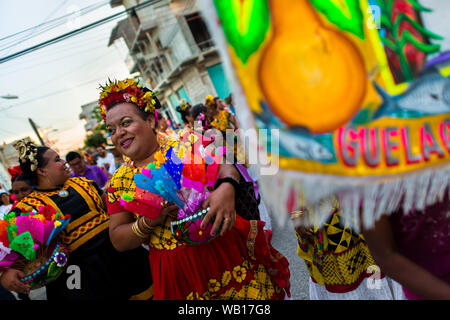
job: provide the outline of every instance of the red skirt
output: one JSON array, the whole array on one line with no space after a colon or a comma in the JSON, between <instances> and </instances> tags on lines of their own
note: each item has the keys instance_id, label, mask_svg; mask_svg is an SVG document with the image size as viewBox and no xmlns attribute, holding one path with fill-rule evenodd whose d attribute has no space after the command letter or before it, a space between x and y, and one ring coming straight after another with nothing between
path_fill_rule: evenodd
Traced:
<instances>
[{"instance_id":1,"label":"red skirt","mask_svg":"<svg viewBox=\"0 0 450 320\"><path fill-rule=\"evenodd\" d=\"M204 244L196 246L186 244L179 246L172 250L150 248L150 264L152 272L154 289L154 299L169 300L204 299L253 299L257 300L276 299L284 299L286 293L290 297L289 264L286 258L271 246L272 233L263 229L265 223L261 221L247 221L238 216L234 225L235 226L224 235Z\"/></svg>"}]
</instances>

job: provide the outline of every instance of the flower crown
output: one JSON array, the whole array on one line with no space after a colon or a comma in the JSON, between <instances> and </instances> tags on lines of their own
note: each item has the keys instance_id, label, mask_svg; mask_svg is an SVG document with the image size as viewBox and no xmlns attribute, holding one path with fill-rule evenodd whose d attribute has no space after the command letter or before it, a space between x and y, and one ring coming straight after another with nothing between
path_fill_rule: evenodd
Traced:
<instances>
[{"instance_id":1,"label":"flower crown","mask_svg":"<svg viewBox=\"0 0 450 320\"><path fill-rule=\"evenodd\" d=\"M190 103L188 102L183 99L181 102L180 106L180 110L183 111L184 111L188 108L191 107Z\"/></svg>"},{"instance_id":2,"label":"flower crown","mask_svg":"<svg viewBox=\"0 0 450 320\"><path fill-rule=\"evenodd\" d=\"M17 150L19 157L20 161L24 163L28 160L29 160L31 164L30 168L32 172L36 170L38 165L37 154L37 146L32 142L22 139L20 140L16 141L13 146Z\"/></svg>"},{"instance_id":3,"label":"flower crown","mask_svg":"<svg viewBox=\"0 0 450 320\"><path fill-rule=\"evenodd\" d=\"M208 95L207 97L206 95L205 102L206 106L210 107L215 106L215 101L213 96L212 95Z\"/></svg>"},{"instance_id":4,"label":"flower crown","mask_svg":"<svg viewBox=\"0 0 450 320\"><path fill-rule=\"evenodd\" d=\"M101 91L100 94L100 98L98 101L101 115L104 121L106 121L106 112L111 104L125 102L133 103L139 107L142 110L146 112L154 112L157 107L156 93L142 86L134 79L128 79L121 81L112 81L108 78L108 83L104 86L100 86Z\"/></svg>"}]
</instances>

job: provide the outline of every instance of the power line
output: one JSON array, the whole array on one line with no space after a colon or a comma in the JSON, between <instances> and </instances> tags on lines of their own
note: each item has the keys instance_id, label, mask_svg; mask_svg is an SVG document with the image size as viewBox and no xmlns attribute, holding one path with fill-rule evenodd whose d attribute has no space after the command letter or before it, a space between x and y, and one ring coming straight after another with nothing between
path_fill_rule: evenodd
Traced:
<instances>
[{"instance_id":1,"label":"power line","mask_svg":"<svg viewBox=\"0 0 450 320\"><path fill-rule=\"evenodd\" d=\"M15 53L6 57L0 58L0 64L11 60L34 51L38 50L42 48L69 38L73 36L91 29L103 24L119 17L131 11L145 7L160 1L162 0L150 0L137 5L136 5L121 12L117 13L105 18L101 19L90 24L57 37L41 43L21 51Z\"/></svg>"},{"instance_id":2,"label":"power line","mask_svg":"<svg viewBox=\"0 0 450 320\"><path fill-rule=\"evenodd\" d=\"M78 56L87 53L91 52L95 49L100 48L104 48L105 44L102 43L98 44L98 41L108 39L107 38L102 38L98 39L96 43L91 43L83 45L77 45L73 48L85 48L78 51L71 52L71 54L62 56L37 63L30 62L30 63L17 69L11 69L8 71L6 71L2 74L0 74L0 78L3 77L10 76L11 74L26 70L29 70L37 67L41 67L47 64L52 63L66 59L74 56ZM70 48L66 49L65 51L70 50ZM62 53L61 51L57 53Z\"/></svg>"},{"instance_id":3,"label":"power line","mask_svg":"<svg viewBox=\"0 0 450 320\"><path fill-rule=\"evenodd\" d=\"M57 23L64 19L65 19L73 15L75 13L70 13L54 19L26 29L10 35L0 38L0 42L5 40L16 36L39 27L43 27L43 26L57 22ZM86 13L93 11L103 6L109 2L109 0L94 4L84 8L80 9L80 13L85 11L88 10ZM92 7L96 7L93 10Z\"/></svg>"},{"instance_id":4,"label":"power line","mask_svg":"<svg viewBox=\"0 0 450 320\"><path fill-rule=\"evenodd\" d=\"M26 63L30 62L30 66L36 65L37 61L38 57L39 59L41 52L46 59L54 57L58 60L61 56L57 55L62 53L67 54L69 50L71 56L73 54L72 49L77 49L90 46L88 45L99 45L104 39L105 41L109 38L109 34L105 34L108 30L108 24L104 24L104 25L94 30L101 32L81 37L76 36L66 40L69 42L65 43L61 42L53 47L47 47L39 51L22 56L20 62L20 66L24 65L26 67ZM18 66L13 64L7 64L4 66L2 66L2 71L9 70L14 70ZM51 48L53 49L50 51L46 51ZM51 58L50 61L54 61ZM82 50L78 52L82 52ZM41 63L40 61L37 62Z\"/></svg>"},{"instance_id":5,"label":"power line","mask_svg":"<svg viewBox=\"0 0 450 320\"><path fill-rule=\"evenodd\" d=\"M37 29L36 25L34 28L31 28L30 32L24 37L19 40L14 41L14 44L10 45L9 45L5 48L1 49L0 51L3 51L11 48L16 46L20 44L29 39L33 38L33 35L37 36L36 33L36 27ZM43 23L44 23L54 15L68 0L65 0L57 6L49 15L45 18ZM8 54L9 54L10 50L9 49Z\"/></svg>"},{"instance_id":6,"label":"power line","mask_svg":"<svg viewBox=\"0 0 450 320\"><path fill-rule=\"evenodd\" d=\"M52 92L45 95L30 99L20 103L16 104L0 109L0 112L11 109L11 108L30 103L45 98L65 92L72 90L72 89L96 82L103 80L105 80L105 76L103 76L96 79L91 80L73 86L69 89L66 89L66 88Z\"/></svg>"},{"instance_id":7,"label":"power line","mask_svg":"<svg viewBox=\"0 0 450 320\"><path fill-rule=\"evenodd\" d=\"M9 48L15 47L20 44L47 32L60 26L67 22L64 20L61 21L49 26L44 29L24 37L18 40L13 40L13 41L6 44L4 44L8 46L0 50L1 51L3 51L8 49ZM80 14L80 17L91 12L96 10L103 6L104 4L100 6L98 6Z\"/></svg>"},{"instance_id":8,"label":"power line","mask_svg":"<svg viewBox=\"0 0 450 320\"><path fill-rule=\"evenodd\" d=\"M178 17L183 16L183 13L185 13L190 10L183 10L183 12L178 14L174 16L171 16L170 12L167 14L163 14L165 15L158 14L158 18L156 19L155 23L151 24L147 24L147 27L150 28L157 26L159 26L159 29L165 29L173 26L177 24L176 20L173 22L169 24L163 23L174 20L174 18ZM195 16L185 20L187 21L194 20L200 17L200 15ZM154 14L150 14L148 15L140 16L141 20L148 16ZM30 67L31 68L36 67L36 65L34 61ZM65 58L66 57L61 57L61 59L53 60L48 61L50 62L60 60ZM64 49L59 52L63 52L67 51L67 48L62 48L60 49ZM12 71L13 72L19 71L27 68L20 68L20 69ZM75 47L77 48L80 46L75 44ZM49 63L47 62L43 62L45 63L40 63L42 64ZM160 19L164 16L165 16L164 19ZM106 36L105 39L109 37L110 36ZM82 41L85 41L84 37ZM1 75L0 75L1 78L3 76ZM194 11L189 11L192 12ZM51 52L54 53L56 52Z\"/></svg>"},{"instance_id":9,"label":"power line","mask_svg":"<svg viewBox=\"0 0 450 320\"><path fill-rule=\"evenodd\" d=\"M103 57L103 54L101 55L91 59L90 61L81 65L77 66L69 71L65 71L64 74L55 76L55 77L48 79L43 79L45 85L51 84L54 81L63 79L68 76L75 72L79 71L95 63L98 63L99 59ZM29 93L37 90L41 90L41 88L39 87L35 87L23 93ZM17 95L21 96L21 92ZM105 60L100 60L103 61Z\"/></svg>"}]
</instances>

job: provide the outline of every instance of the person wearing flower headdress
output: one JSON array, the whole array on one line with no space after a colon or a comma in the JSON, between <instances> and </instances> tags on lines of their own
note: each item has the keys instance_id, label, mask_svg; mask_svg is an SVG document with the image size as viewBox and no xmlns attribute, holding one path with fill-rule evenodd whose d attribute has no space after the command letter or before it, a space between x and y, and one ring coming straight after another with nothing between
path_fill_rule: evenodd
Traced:
<instances>
[{"instance_id":1,"label":"person wearing flower headdress","mask_svg":"<svg viewBox=\"0 0 450 320\"><path fill-rule=\"evenodd\" d=\"M126 251L140 246L145 242L149 247L149 257L154 287L154 299L182 300L187 299L282 299L289 294L289 264L286 258L270 245L271 233L263 230L264 223L256 220L250 221L245 220L235 213L235 187L241 177L232 164L220 164L218 168L218 178L215 187L202 206L211 208L203 218L198 233L206 232L217 237L208 242L197 245L190 245L182 239L177 238L171 231L171 225L178 211L178 206L170 202L153 203L159 206L160 213L152 219L145 217L139 207L139 199L154 193L136 187L135 174L140 174L147 165L154 166L161 162L162 151L167 151L170 147L182 149L188 142L171 141L166 146L160 146L154 133L155 123L154 111L161 106L154 94L150 94L145 98L146 92L152 92L136 83L127 81L110 82L102 88L99 103L106 126L116 147L131 160L116 171L110 182L107 204L111 221L109 230L113 245L120 251ZM187 130L181 130L183 136L194 137L194 132ZM132 96L126 96L127 92L132 92ZM179 151L178 155L180 159L184 159ZM212 222L211 230L206 228Z\"/></svg>"},{"instance_id":2,"label":"person wearing flower headdress","mask_svg":"<svg viewBox=\"0 0 450 320\"><path fill-rule=\"evenodd\" d=\"M8 172L10 173L11 177L12 193L15 197L13 207L26 196L32 192L32 187L30 181L22 174L22 170L20 169L20 165L10 168L8 168Z\"/></svg>"},{"instance_id":3,"label":"person wearing flower headdress","mask_svg":"<svg viewBox=\"0 0 450 320\"><path fill-rule=\"evenodd\" d=\"M221 131L224 131L228 129L233 129L231 128L237 129L238 125L236 120L234 116L230 112L225 109L225 106L220 98L216 97L215 99L212 95L208 95L205 99L205 104L207 107L207 114L206 114L208 122L210 123L210 127L213 127Z\"/></svg>"},{"instance_id":4,"label":"person wearing flower headdress","mask_svg":"<svg viewBox=\"0 0 450 320\"><path fill-rule=\"evenodd\" d=\"M101 190L94 181L81 177L70 178L70 172L68 164L52 149L45 146L37 146L30 141L20 140L15 143L15 147L18 151L20 166L23 176L33 185L33 191L22 199L10 212L17 216L24 212L38 211L43 207L49 206L64 216L71 216L70 222L58 236L58 241L62 243L67 247L69 254L68 265L76 267L69 273L69 268L56 279L46 285L47 299L71 301L82 300L105 300L148 299L152 297L151 278L148 271L147 251L142 247L122 253L115 250L111 243L108 231L109 217L106 213L104 198ZM2 286L11 291L28 294L31 289L20 280L26 276L22 271L10 267L2 275L0 279ZM73 287L67 286L71 281L75 283ZM131 267L133 272L128 272Z\"/></svg>"},{"instance_id":5,"label":"person wearing flower headdress","mask_svg":"<svg viewBox=\"0 0 450 320\"><path fill-rule=\"evenodd\" d=\"M184 123L186 128L193 128L194 124L194 119L191 114L192 107L190 103L184 100L183 99L181 103L176 109L176 111L179 112Z\"/></svg>"},{"instance_id":6,"label":"person wearing flower headdress","mask_svg":"<svg viewBox=\"0 0 450 320\"><path fill-rule=\"evenodd\" d=\"M155 131L157 138L159 144L163 144L167 142L171 137L176 139L177 135L173 129L169 126L169 124L168 120L164 117L158 117L157 121L157 125Z\"/></svg>"}]
</instances>

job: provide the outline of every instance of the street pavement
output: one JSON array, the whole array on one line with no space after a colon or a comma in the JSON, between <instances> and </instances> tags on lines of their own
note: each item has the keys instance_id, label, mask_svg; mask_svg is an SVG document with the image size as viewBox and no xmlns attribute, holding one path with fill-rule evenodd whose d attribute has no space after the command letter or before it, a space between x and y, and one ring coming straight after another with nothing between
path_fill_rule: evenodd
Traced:
<instances>
[{"instance_id":1,"label":"street pavement","mask_svg":"<svg viewBox=\"0 0 450 320\"><path fill-rule=\"evenodd\" d=\"M272 242L273 247L282 253L288 260L290 265L291 297L292 300L309 300L309 273L303 260L297 254L297 241L293 225L289 218L284 225L280 225L269 211L269 215L271 219L272 231L273 235Z\"/></svg>"}]
</instances>

